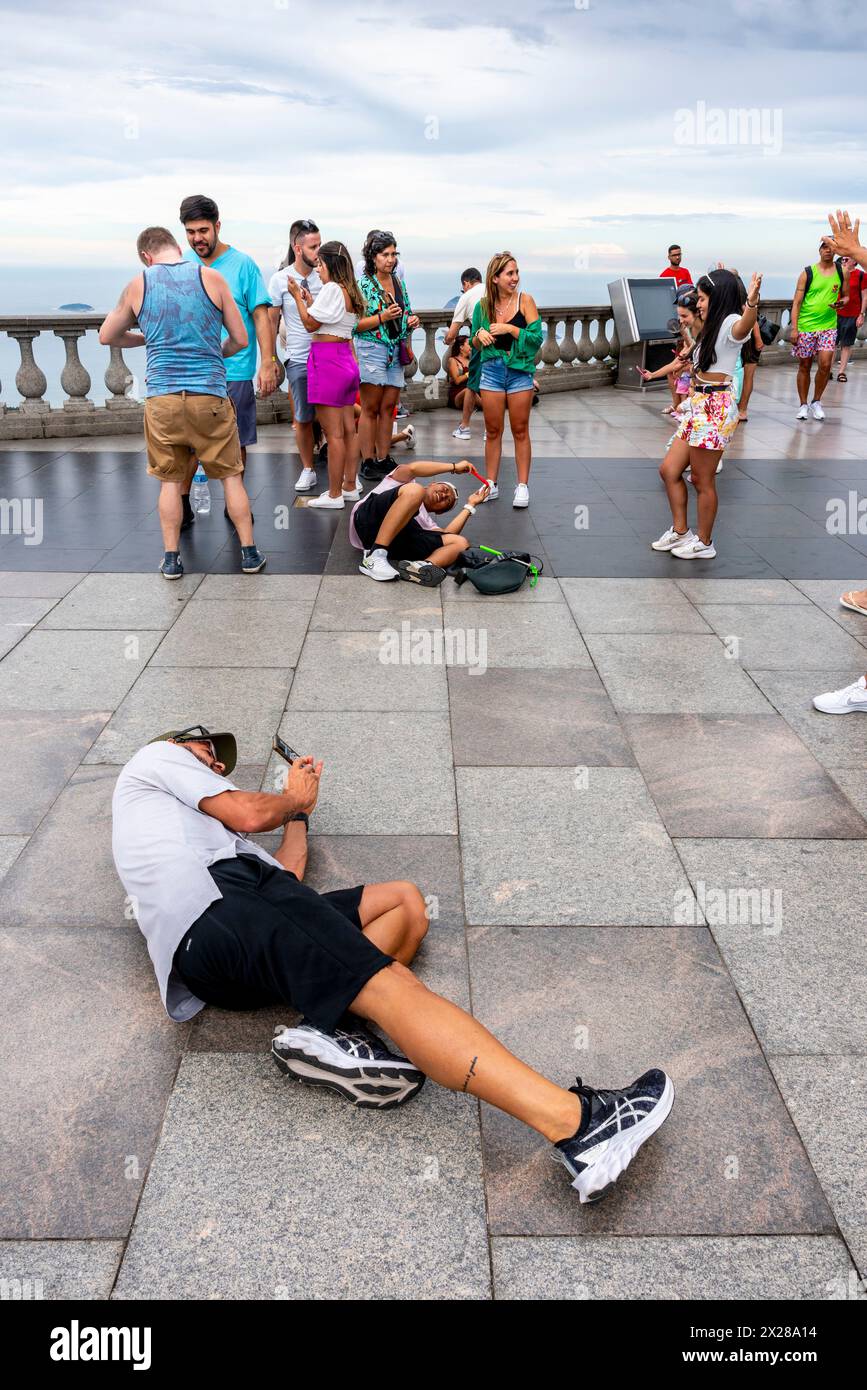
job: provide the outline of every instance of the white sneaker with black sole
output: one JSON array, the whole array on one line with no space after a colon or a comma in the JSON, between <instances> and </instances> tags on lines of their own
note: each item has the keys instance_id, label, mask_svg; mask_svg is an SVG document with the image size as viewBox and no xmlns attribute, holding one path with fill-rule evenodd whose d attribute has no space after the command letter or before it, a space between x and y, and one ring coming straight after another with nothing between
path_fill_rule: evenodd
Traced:
<instances>
[{"instance_id":1,"label":"white sneaker with black sole","mask_svg":"<svg viewBox=\"0 0 867 1390\"><path fill-rule=\"evenodd\" d=\"M805 403L800 406L796 416L796 420L808 420L810 413L809 406Z\"/></svg>"},{"instance_id":2,"label":"white sneaker with black sole","mask_svg":"<svg viewBox=\"0 0 867 1390\"><path fill-rule=\"evenodd\" d=\"M406 1058L389 1051L381 1040L362 1027L346 1030L339 1028L328 1034L303 1019L296 1027L278 1025L272 1043L272 1056L279 1069L300 1082L334 1090L359 1108L388 1109L405 1103L419 1093L426 1076Z\"/></svg>"},{"instance_id":3,"label":"white sneaker with black sole","mask_svg":"<svg viewBox=\"0 0 867 1390\"><path fill-rule=\"evenodd\" d=\"M657 551L672 551L675 547L696 539L694 533L689 529L684 533L678 533L674 528L670 528L656 541L651 543L651 547Z\"/></svg>"},{"instance_id":4,"label":"white sneaker with black sole","mask_svg":"<svg viewBox=\"0 0 867 1390\"><path fill-rule=\"evenodd\" d=\"M317 476L314 469L304 468L295 484L295 490L299 492L310 491L314 489L317 485Z\"/></svg>"},{"instance_id":5,"label":"white sneaker with black sole","mask_svg":"<svg viewBox=\"0 0 867 1390\"><path fill-rule=\"evenodd\" d=\"M358 570L368 577L377 581L385 581L394 580L399 578L398 570L391 565L388 559L387 552L383 547L365 551Z\"/></svg>"},{"instance_id":6,"label":"white sneaker with black sole","mask_svg":"<svg viewBox=\"0 0 867 1390\"><path fill-rule=\"evenodd\" d=\"M572 1176L572 1186L578 1191L581 1204L600 1200L628 1166L640 1148L661 1126L671 1111L675 1096L673 1083L663 1070L652 1069L621 1090L598 1090L583 1085L580 1077L576 1078L577 1086L570 1088L583 1102L582 1123L575 1135L554 1145L554 1157L565 1166Z\"/></svg>"}]
</instances>

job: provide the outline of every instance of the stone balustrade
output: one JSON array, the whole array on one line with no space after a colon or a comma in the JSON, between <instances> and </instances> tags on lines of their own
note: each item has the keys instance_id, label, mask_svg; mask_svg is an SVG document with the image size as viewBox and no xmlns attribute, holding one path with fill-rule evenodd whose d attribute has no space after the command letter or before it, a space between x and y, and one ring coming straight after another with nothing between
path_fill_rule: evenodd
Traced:
<instances>
[{"instance_id":1,"label":"stone balustrade","mask_svg":"<svg viewBox=\"0 0 867 1390\"><path fill-rule=\"evenodd\" d=\"M80 356L80 342L87 334L97 335L103 314L58 313L44 316L0 317L0 333L17 344L21 360L13 381L20 400L10 400L9 383L0 383L0 438L16 439L125 434L142 430L143 406L138 394L141 389L118 347L100 348L106 359L103 381L107 394L99 405L91 396L94 383ZM546 333L537 357L537 378L541 392L574 390L613 384L619 347L610 306L556 306L540 309ZM450 310L418 311L420 323L412 338L415 359L405 369L407 384L405 399L413 410L433 409L447 402L447 377L444 365L448 352L442 337L451 320ZM62 343L66 359L58 376L65 398L59 407L45 400L49 382L39 363L39 340L42 334L55 336ZM783 328L775 343L763 353L761 367L791 361L788 346L791 335L788 300L765 300L762 310ZM283 390L257 403L259 424L289 421L289 402ZM863 356L866 331L861 327L853 357Z\"/></svg>"}]
</instances>

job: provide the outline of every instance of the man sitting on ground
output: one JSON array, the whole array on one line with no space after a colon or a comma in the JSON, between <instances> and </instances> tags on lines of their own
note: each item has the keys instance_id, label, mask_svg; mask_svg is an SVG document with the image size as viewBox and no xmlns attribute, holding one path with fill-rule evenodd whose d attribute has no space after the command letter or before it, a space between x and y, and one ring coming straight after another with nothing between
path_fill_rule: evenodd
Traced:
<instances>
[{"instance_id":1,"label":"man sitting on ground","mask_svg":"<svg viewBox=\"0 0 867 1390\"><path fill-rule=\"evenodd\" d=\"M224 1009L249 1010L281 1003L304 1015L294 1027L280 1026L271 1044L275 1064L298 1081L333 1089L360 1107L388 1109L417 1095L427 1076L450 1089L480 1097L531 1126L554 1145L554 1155L568 1170L582 1202L598 1200L667 1117L675 1098L672 1082L656 1068L619 1091L558 1087L511 1054L473 1017L427 988L407 969L427 930L425 903L417 886L400 880L318 894L301 882L307 861L307 821L317 802L322 765L305 756L291 763L281 792L242 792L227 777L238 757L234 735L194 726L162 735L136 753L120 773L113 797L113 851L117 869L146 939L167 1013L178 1022L190 1019L208 1003ZM282 828L282 843L273 857L246 836ZM378 1024L408 1055L391 1052L362 1020Z\"/></svg>"},{"instance_id":2,"label":"man sitting on ground","mask_svg":"<svg viewBox=\"0 0 867 1390\"><path fill-rule=\"evenodd\" d=\"M427 461L398 465L352 510L349 535L352 544L364 551L360 572L375 580L386 581L400 577L431 586L441 582L447 570L470 543L460 534L477 506L487 498L486 486L470 496L458 515L444 528L438 528L431 514L441 514L451 509L458 500L457 488L450 482L431 483L425 486L415 479L432 477L444 472L461 474L472 471L469 462L465 460L451 465Z\"/></svg>"}]
</instances>

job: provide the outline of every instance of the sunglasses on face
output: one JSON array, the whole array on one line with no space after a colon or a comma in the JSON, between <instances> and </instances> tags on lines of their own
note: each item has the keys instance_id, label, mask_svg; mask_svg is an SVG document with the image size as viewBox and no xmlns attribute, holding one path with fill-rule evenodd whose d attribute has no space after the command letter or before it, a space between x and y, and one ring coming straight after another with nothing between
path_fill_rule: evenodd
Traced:
<instances>
[{"instance_id":1,"label":"sunglasses on face","mask_svg":"<svg viewBox=\"0 0 867 1390\"><path fill-rule=\"evenodd\" d=\"M174 735L174 741L178 743L186 743L194 741L206 743L215 762L217 758L216 749L208 730L203 725L194 725L180 731Z\"/></svg>"}]
</instances>

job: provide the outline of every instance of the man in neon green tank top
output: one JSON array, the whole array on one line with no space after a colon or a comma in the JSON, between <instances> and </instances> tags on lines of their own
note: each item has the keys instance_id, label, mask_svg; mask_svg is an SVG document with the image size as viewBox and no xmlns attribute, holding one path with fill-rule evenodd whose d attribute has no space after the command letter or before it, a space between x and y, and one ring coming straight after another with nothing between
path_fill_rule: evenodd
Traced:
<instances>
[{"instance_id":1,"label":"man in neon green tank top","mask_svg":"<svg viewBox=\"0 0 867 1390\"><path fill-rule=\"evenodd\" d=\"M821 398L830 376L836 343L838 301L848 299L849 270L835 262L833 245L829 238L822 237L819 247L819 261L803 270L799 277L791 309L792 354L798 361L797 384L800 405L796 419L825 419ZM808 405L811 370L814 358L818 358L812 402Z\"/></svg>"}]
</instances>

